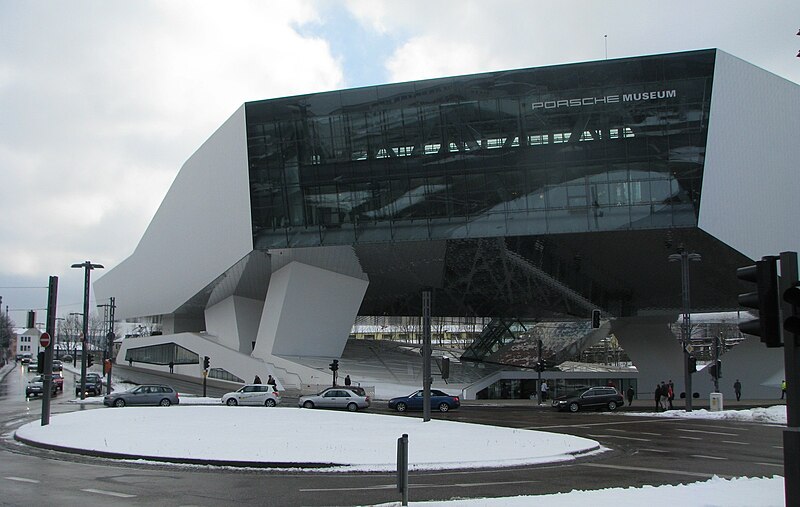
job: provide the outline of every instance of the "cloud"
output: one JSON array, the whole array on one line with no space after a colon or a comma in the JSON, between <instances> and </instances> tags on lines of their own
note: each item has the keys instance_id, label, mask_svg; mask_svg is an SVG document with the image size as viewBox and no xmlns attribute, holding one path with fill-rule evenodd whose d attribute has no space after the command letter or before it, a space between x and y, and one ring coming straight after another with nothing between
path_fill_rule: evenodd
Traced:
<instances>
[{"instance_id":1,"label":"cloud","mask_svg":"<svg viewBox=\"0 0 800 507\"><path fill-rule=\"evenodd\" d=\"M112 267L132 252L183 162L245 101L331 89L341 86L343 79L340 63L332 56L327 41L300 33L298 27L319 22L313 1L279 3L250 1L226 2L192 1L104 3L81 1L69 2L4 3L0 8L0 73L0 170L2 174L0 208L0 276L28 276L43 279L47 274L63 272L70 264L88 258Z\"/></svg>"}]
</instances>

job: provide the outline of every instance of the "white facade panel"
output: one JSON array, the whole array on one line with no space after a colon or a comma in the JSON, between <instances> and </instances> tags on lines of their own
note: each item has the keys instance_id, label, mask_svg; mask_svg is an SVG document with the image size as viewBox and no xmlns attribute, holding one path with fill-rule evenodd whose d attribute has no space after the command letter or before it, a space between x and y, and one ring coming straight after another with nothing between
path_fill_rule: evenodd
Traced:
<instances>
[{"instance_id":1,"label":"white facade panel","mask_svg":"<svg viewBox=\"0 0 800 507\"><path fill-rule=\"evenodd\" d=\"M800 86L721 51L717 51L699 218L699 227L752 259L787 251L800 251L800 227L796 224L800 211L800 143L797 138L800 131Z\"/></svg>"},{"instance_id":2,"label":"white facade panel","mask_svg":"<svg viewBox=\"0 0 800 507\"><path fill-rule=\"evenodd\" d=\"M264 302L236 296L232 296L211 307L207 308L205 312L206 331L210 334L218 337L219 343L249 355L253 349L253 342L255 342L260 318L264 304Z\"/></svg>"},{"instance_id":3,"label":"white facade panel","mask_svg":"<svg viewBox=\"0 0 800 507\"><path fill-rule=\"evenodd\" d=\"M259 330L256 348L253 355L267 359L272 355L281 356L309 356L337 358L341 355L368 285L368 281L296 262L291 262L272 274Z\"/></svg>"},{"instance_id":4,"label":"white facade panel","mask_svg":"<svg viewBox=\"0 0 800 507\"><path fill-rule=\"evenodd\" d=\"M135 251L130 257L102 276L94 284L97 300L116 297L116 317L121 319L133 317L171 313L252 250L252 238L244 105L218 129L182 167Z\"/></svg>"}]
</instances>

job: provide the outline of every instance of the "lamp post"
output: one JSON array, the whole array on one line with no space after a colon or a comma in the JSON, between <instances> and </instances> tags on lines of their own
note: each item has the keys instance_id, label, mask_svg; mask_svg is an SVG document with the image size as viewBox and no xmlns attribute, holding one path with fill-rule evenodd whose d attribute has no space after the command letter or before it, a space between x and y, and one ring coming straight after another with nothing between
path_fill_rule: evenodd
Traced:
<instances>
[{"instance_id":1,"label":"lamp post","mask_svg":"<svg viewBox=\"0 0 800 507\"><path fill-rule=\"evenodd\" d=\"M83 327L82 346L81 377L81 384L80 399L85 400L86 376L87 363L86 359L87 347L86 342L88 335L89 296L90 288L90 273L92 269L104 269L102 265L93 263L87 260L86 262L73 264L71 268L83 268L85 272L84 283Z\"/></svg>"},{"instance_id":2,"label":"lamp post","mask_svg":"<svg viewBox=\"0 0 800 507\"><path fill-rule=\"evenodd\" d=\"M668 256L669 262L681 262L682 288L682 309L683 313L682 326L682 344L684 360L684 376L686 396L685 408L686 412L692 412L692 387L691 376L692 372L689 371L690 349L690 335L691 331L690 324L690 290L689 267L689 261L699 262L702 258L700 254L696 253L689 253L683 246L679 246L676 253Z\"/></svg>"}]
</instances>

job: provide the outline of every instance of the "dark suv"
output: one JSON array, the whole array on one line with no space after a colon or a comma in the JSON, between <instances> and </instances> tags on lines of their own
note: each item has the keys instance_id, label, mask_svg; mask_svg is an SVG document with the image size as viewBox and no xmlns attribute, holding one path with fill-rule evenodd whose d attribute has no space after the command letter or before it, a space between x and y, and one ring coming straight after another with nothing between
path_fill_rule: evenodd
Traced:
<instances>
[{"instance_id":1,"label":"dark suv","mask_svg":"<svg viewBox=\"0 0 800 507\"><path fill-rule=\"evenodd\" d=\"M582 409L590 408L605 409L613 411L624 404L623 396L617 392L614 387L593 387L591 388L581 389L558 397L553 400L553 406L559 410L568 410L571 412L577 412Z\"/></svg>"}]
</instances>

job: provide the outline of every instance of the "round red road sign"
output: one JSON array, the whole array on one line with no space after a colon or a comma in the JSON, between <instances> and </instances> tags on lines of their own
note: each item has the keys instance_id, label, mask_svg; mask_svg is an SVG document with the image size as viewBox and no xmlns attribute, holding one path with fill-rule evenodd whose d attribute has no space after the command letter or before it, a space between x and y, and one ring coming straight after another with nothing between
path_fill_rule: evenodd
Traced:
<instances>
[{"instance_id":1,"label":"round red road sign","mask_svg":"<svg viewBox=\"0 0 800 507\"><path fill-rule=\"evenodd\" d=\"M46 332L43 332L40 336L39 342L41 347L45 347L45 348L49 346L51 341L50 335Z\"/></svg>"}]
</instances>

